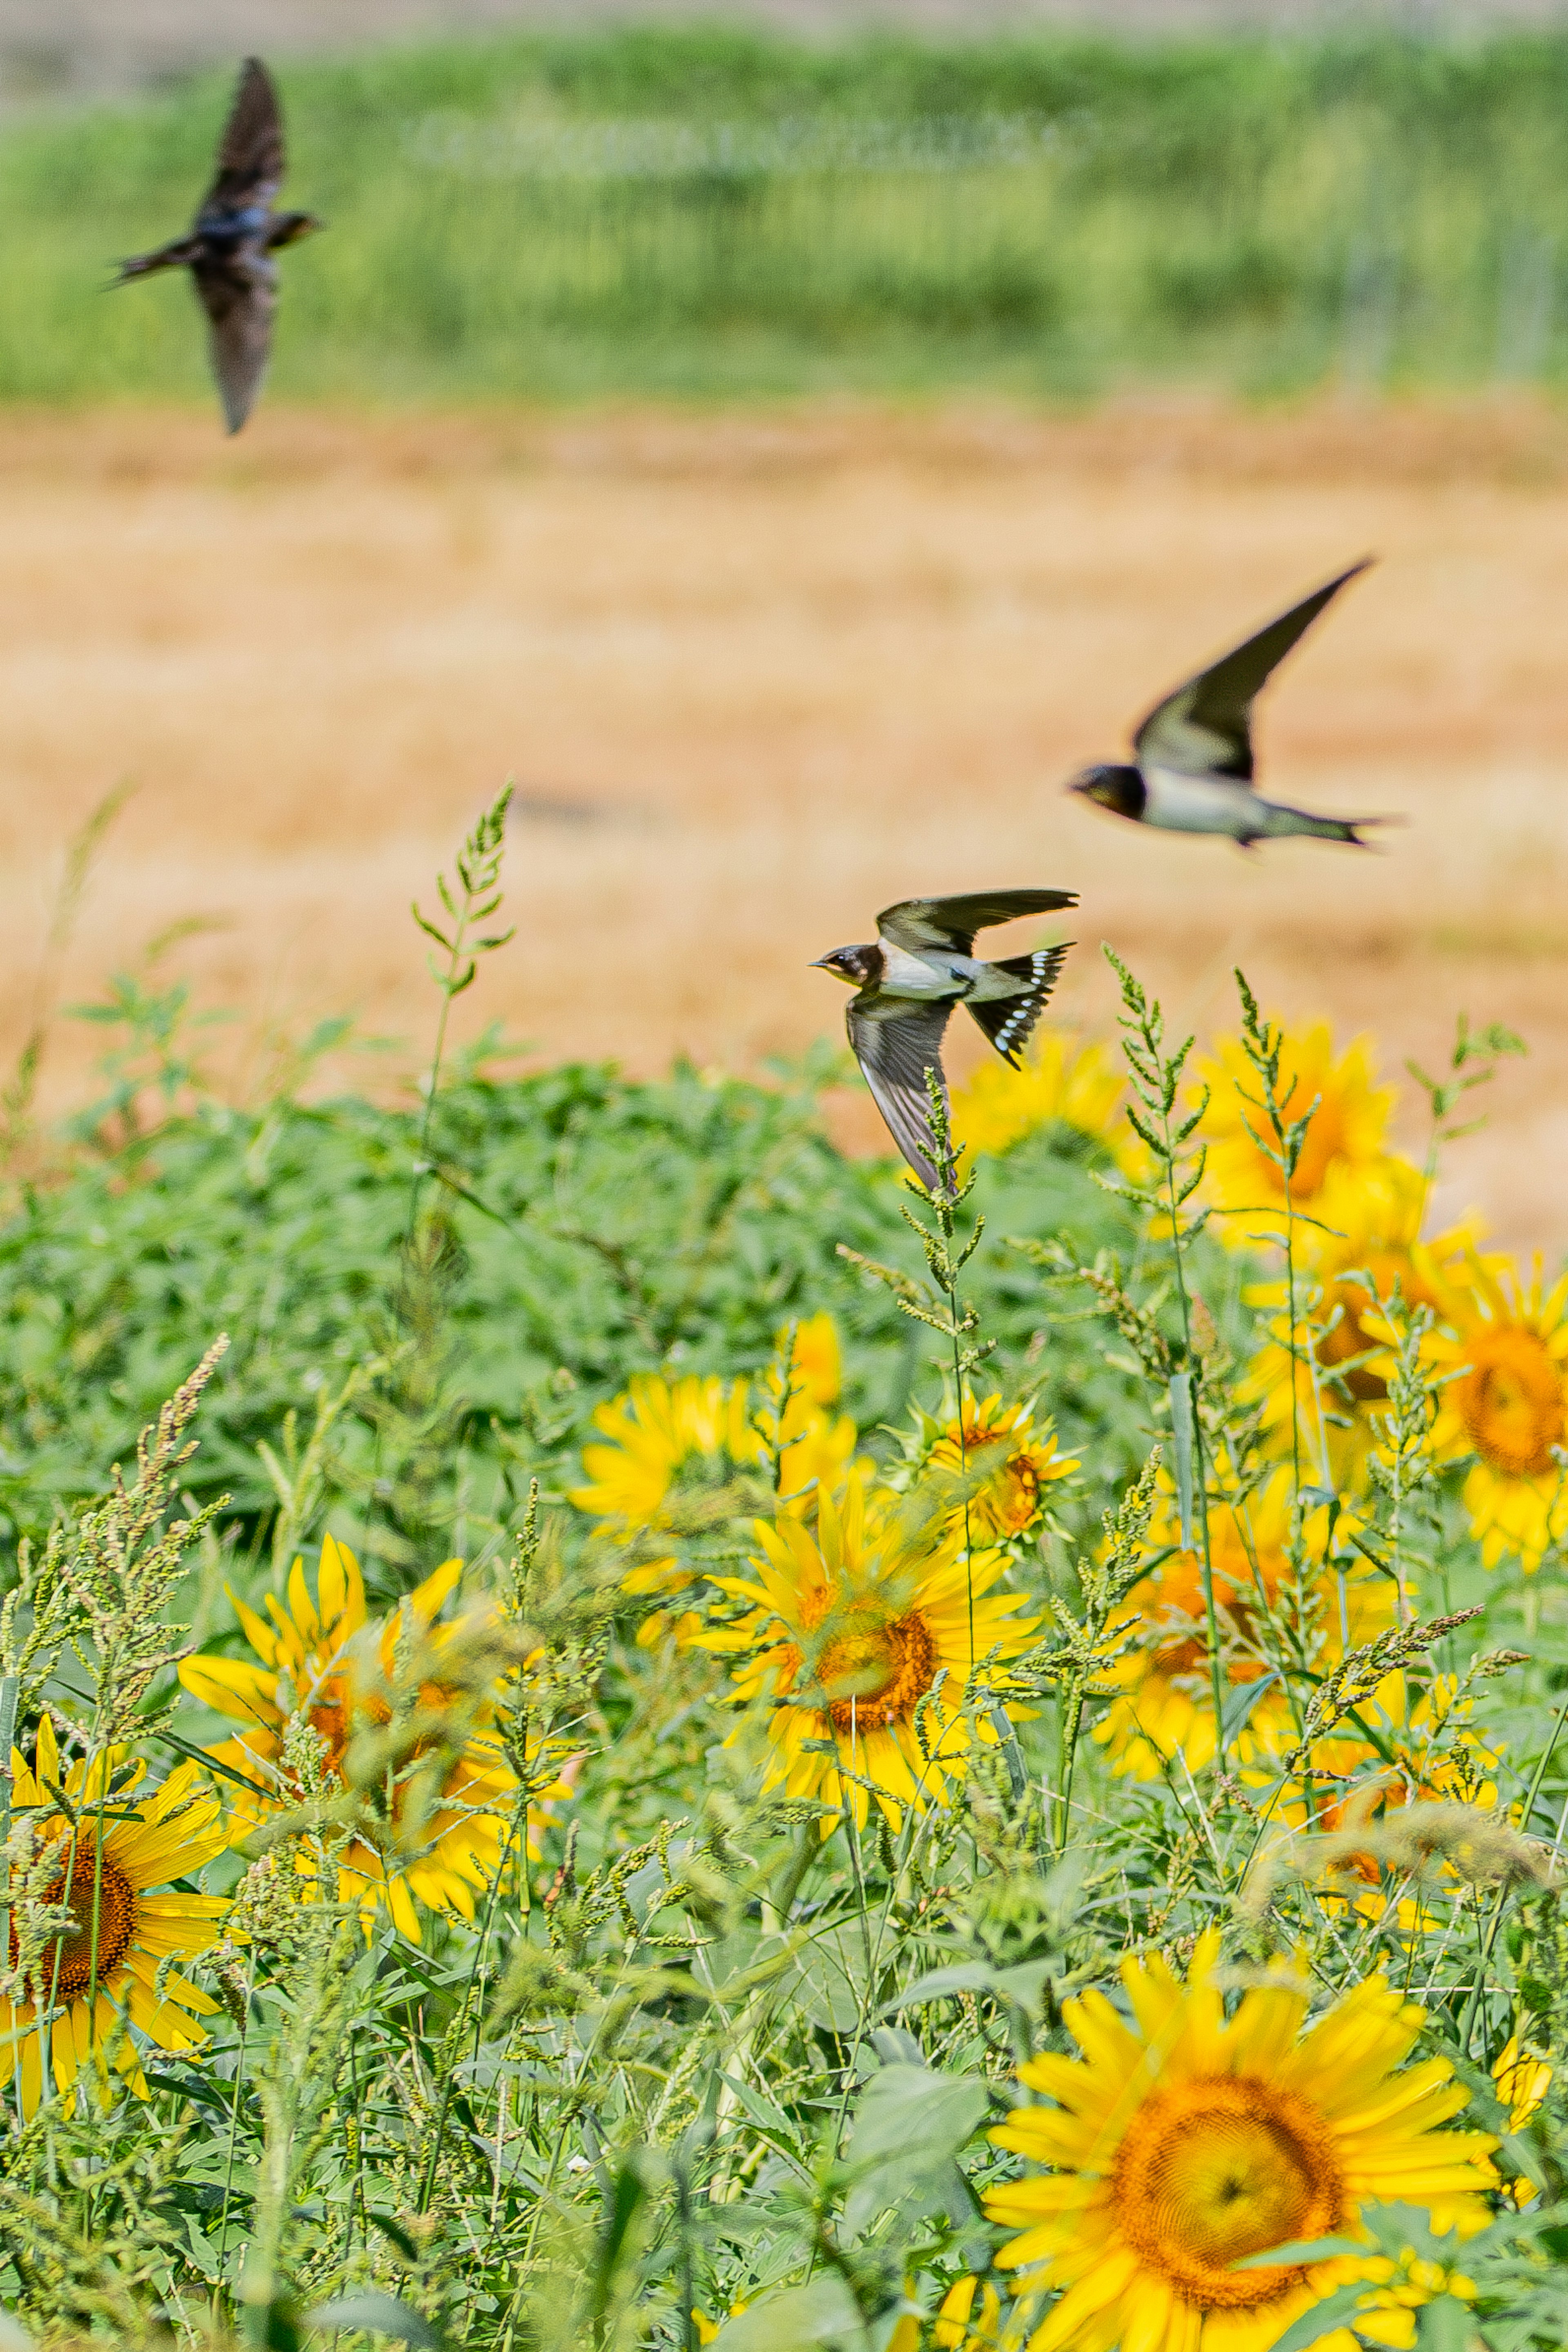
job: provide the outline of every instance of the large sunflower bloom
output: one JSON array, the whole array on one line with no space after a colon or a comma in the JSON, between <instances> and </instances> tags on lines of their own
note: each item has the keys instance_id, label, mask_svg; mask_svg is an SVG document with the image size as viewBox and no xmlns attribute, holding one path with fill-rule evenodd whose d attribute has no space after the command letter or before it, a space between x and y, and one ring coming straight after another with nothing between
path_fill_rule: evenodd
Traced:
<instances>
[{"instance_id":1,"label":"large sunflower bloom","mask_svg":"<svg viewBox=\"0 0 1568 2352\"><path fill-rule=\"evenodd\" d=\"M1025 1533L1041 1515L1046 1487L1070 1475L1079 1465L1078 1458L1060 1455L1058 1437L1048 1421L1036 1431L1029 1405L1005 1405L999 1391L979 1402L965 1396L962 1423L957 1413L925 1425L925 1443L915 1454L921 1475L935 1468L952 1475L984 1471L984 1480L967 1504L967 1526L972 1544L1004 1542ZM960 1528L965 1524L965 1507L960 1506L954 1517Z\"/></svg>"},{"instance_id":2,"label":"large sunflower bloom","mask_svg":"<svg viewBox=\"0 0 1568 2352\"><path fill-rule=\"evenodd\" d=\"M1035 1041L1016 1066L989 1058L952 1097L952 1127L955 1144L977 1153L998 1155L1026 1136L1057 1123L1070 1128L1125 1162L1131 1151L1142 1152L1142 1146L1121 1113L1125 1083L1114 1057L1099 1043L1076 1044L1060 1031L1037 1031Z\"/></svg>"},{"instance_id":3,"label":"large sunflower bloom","mask_svg":"<svg viewBox=\"0 0 1568 2352\"><path fill-rule=\"evenodd\" d=\"M1278 1092L1285 1122L1297 1122L1315 1105L1289 1192L1293 1207L1336 1224L1335 1206L1345 1177L1383 1157L1393 1089L1374 1086L1371 1040L1358 1038L1336 1059L1332 1035L1327 1023L1283 1037ZM1260 1102L1262 1087L1238 1039L1216 1040L1216 1058L1200 1064L1198 1075L1211 1091L1202 1135L1207 1151L1205 1194L1220 1211L1252 1213L1220 1216L1216 1229L1237 1246L1247 1246L1262 1232L1281 1237L1285 1229L1285 1181L1281 1168L1257 1139L1273 1142Z\"/></svg>"},{"instance_id":4,"label":"large sunflower bloom","mask_svg":"<svg viewBox=\"0 0 1568 2352\"><path fill-rule=\"evenodd\" d=\"M1464 1314L1454 1333L1434 1332L1428 1342L1429 1360L1445 1382L1432 1444L1449 1457L1476 1456L1462 1494L1486 1565L1492 1568L1506 1552L1519 1555L1525 1573L1536 1570L1549 1546L1568 1532L1568 1486L1555 1456L1568 1427L1568 1275L1544 1292L1539 1271L1526 1286L1513 1271L1472 1257Z\"/></svg>"},{"instance_id":5,"label":"large sunflower bloom","mask_svg":"<svg viewBox=\"0 0 1568 2352\"><path fill-rule=\"evenodd\" d=\"M34 1768L12 1749L12 1807L32 1828L35 1857L55 1864L39 1889L43 1904L69 1911L71 1924L44 1944L26 2000L0 2000L0 2085L8 2085L20 2064L23 2109L30 2116L42 2096L46 2058L56 2092L68 2090L96 2052L106 2055L118 2036L115 2062L138 2096L149 2095L136 2046L121 2030L123 2018L163 2051L183 2052L197 2047L205 2031L197 2021L219 2005L168 1965L216 1941L227 1901L169 1890L169 1882L194 1875L228 1843L217 1801L195 1764L182 1764L145 1798L134 1794L147 1769L121 1748L73 1765L63 1787L76 1822L61 1811L50 1791L62 1784L54 1726L45 1715L38 1727ZM12 1913L10 1966L19 1962L18 1916ZM39 2009L53 2015L46 2049Z\"/></svg>"},{"instance_id":6,"label":"large sunflower bloom","mask_svg":"<svg viewBox=\"0 0 1568 2352\"><path fill-rule=\"evenodd\" d=\"M208 1655L184 1660L179 1677L190 1694L248 1727L208 1752L247 1787L227 1782L236 1845L294 1801L279 1773L286 1724L295 1712L305 1716L322 1741L324 1774L341 1783L350 1743L389 1724L400 1637L412 1632L437 1653L457 1628L435 1628L434 1621L462 1574L459 1559L444 1563L377 1626L369 1624L363 1580L354 1555L329 1535L322 1541L316 1598L308 1590L301 1560L296 1559L289 1580L287 1611L268 1595L272 1625L229 1594L258 1664ZM482 1708L452 1762L430 1813L420 1821L417 1850L399 1857L403 1791L395 1793L388 1827L391 1852L385 1855L356 1838L339 1859L339 1901L358 1903L368 1916L384 1901L399 1931L416 1942L421 1933L416 1902L473 1918L476 1894L487 1892L501 1866L519 1787ZM453 1696L433 1678L420 1686L420 1707L438 1712ZM534 1853L536 1822L530 1818L529 1847ZM545 1797L570 1793L559 1781Z\"/></svg>"},{"instance_id":7,"label":"large sunflower bloom","mask_svg":"<svg viewBox=\"0 0 1568 2352\"><path fill-rule=\"evenodd\" d=\"M946 1801L948 1780L963 1778L972 1737L963 1703L972 1678L984 1687L997 1664L1022 1653L1037 1621L1017 1618L1018 1598L992 1591L1008 1566L999 1552L963 1559L961 1527L911 1539L903 1517L907 1498L889 1493L868 1496L863 1480L854 1478L840 1501L823 1496L816 1531L790 1517L757 1524L756 1578L713 1578L719 1589L750 1606L740 1621L700 1636L702 1646L737 1657L731 1695L735 1702L772 1701L765 1788L783 1787L788 1797L848 1806L863 1827L868 1813L868 1781L887 1819L896 1826L904 1810ZM987 1716L979 1736L996 1738Z\"/></svg>"},{"instance_id":8,"label":"large sunflower bloom","mask_svg":"<svg viewBox=\"0 0 1568 2352\"><path fill-rule=\"evenodd\" d=\"M1371 2273L1355 2257L1245 2271L1236 2264L1274 2246L1357 2231L1362 2204L1396 2200L1427 2209L1435 2231L1473 2234L1488 2219L1479 2193L1495 2186L1489 2135L1439 2131L1467 2098L1440 2058L1405 2068L1426 2015L1379 1978L1364 1982L1307 2031L1308 1996L1286 1981L1248 1991L1229 2021L1213 1976L1220 1939L1212 1930L1200 1937L1184 1988L1158 1954L1120 1970L1131 2022L1098 1990L1064 2004L1063 2015L1082 2055L1041 2054L1020 2068L1021 2079L1048 2103L1021 2107L991 2137L1051 2170L989 2192L990 2218L1022 2231L998 2255L999 2265L1026 2273L1020 2291L1061 2290L1030 2342L1033 2352L1262 2352L1335 2285ZM1356 2322L1373 2339L1397 2346L1414 2342L1413 2314L1394 2309ZM1349 2334L1331 2333L1321 2352L1350 2352Z\"/></svg>"},{"instance_id":9,"label":"large sunflower bloom","mask_svg":"<svg viewBox=\"0 0 1568 2352\"><path fill-rule=\"evenodd\" d=\"M1464 1310L1462 1294L1476 1241L1474 1227L1461 1224L1424 1244L1419 1237L1427 1189L1419 1169L1390 1155L1345 1171L1333 1190L1332 1232L1304 1223L1295 1230L1297 1329L1295 1352L1289 1345L1289 1287L1283 1275L1249 1293L1250 1302L1272 1313L1270 1334L1242 1384L1242 1402L1258 1402L1266 1441L1275 1453L1289 1453L1298 1440L1308 1463L1323 1465L1341 1490L1360 1483L1387 1397L1387 1312L1397 1294L1406 1314L1424 1307L1441 1322Z\"/></svg>"}]
</instances>

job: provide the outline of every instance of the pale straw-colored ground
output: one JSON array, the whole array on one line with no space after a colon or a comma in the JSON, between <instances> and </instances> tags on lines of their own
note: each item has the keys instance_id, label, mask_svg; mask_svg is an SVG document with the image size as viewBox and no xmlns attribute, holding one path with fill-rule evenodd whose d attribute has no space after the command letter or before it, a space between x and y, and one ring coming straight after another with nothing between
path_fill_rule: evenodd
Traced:
<instances>
[{"instance_id":1,"label":"pale straw-colored ground","mask_svg":"<svg viewBox=\"0 0 1568 2352\"><path fill-rule=\"evenodd\" d=\"M1378 1032L1388 1062L1442 1054L1458 1009L1522 1028L1534 1051L1493 1089L1489 1132L1454 1152L1443 1204L1480 1199L1510 1243L1568 1247L1568 425L1526 405L1453 411L1319 410L1278 418L1152 406L1060 421L1004 413L379 420L263 411L232 447L205 415L134 413L0 421L0 801L4 827L1 1045L13 1053L26 1027L51 889L67 837L117 777L140 784L100 866L57 993L79 1000L181 917L221 921L159 965L245 1017L213 1043L251 1084L258 1032L353 1007L372 1031L424 1039L433 1008L406 906L509 771L534 806L511 833L508 900L521 934L460 1009L469 1029L498 1014L549 1055L610 1055L651 1071L679 1050L741 1070L838 1028L841 992L806 962L907 893L1037 881L1082 892L1062 1011L1099 1028L1112 1016L1103 938L1165 994L1173 1024L1205 1032L1231 1018L1230 965L1242 961L1268 1004ZM1145 835L1061 797L1058 783L1200 658L1365 550L1382 555L1279 677L1263 722L1268 782L1325 810L1407 812L1382 856L1293 843L1258 853ZM77 1097L102 1034L60 1024L45 1070L49 1107ZM851 1102L845 1132L874 1131Z\"/></svg>"}]
</instances>

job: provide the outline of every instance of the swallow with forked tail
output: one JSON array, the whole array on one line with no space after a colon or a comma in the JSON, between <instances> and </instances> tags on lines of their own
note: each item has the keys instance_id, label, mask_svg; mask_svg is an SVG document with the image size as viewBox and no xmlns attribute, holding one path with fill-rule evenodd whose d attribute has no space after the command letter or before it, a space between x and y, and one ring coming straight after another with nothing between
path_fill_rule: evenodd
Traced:
<instances>
[{"instance_id":1,"label":"swallow with forked tail","mask_svg":"<svg viewBox=\"0 0 1568 2352\"><path fill-rule=\"evenodd\" d=\"M946 1100L942 1045L950 1013L963 1003L997 1050L1014 1065L1056 982L1069 942L991 963L974 958L975 932L1025 915L1071 908L1077 894L1036 887L899 902L879 914L876 941L837 949L815 962L858 990L846 1010L849 1043L894 1140L923 1185L938 1191L947 1180L932 1164L927 1074L933 1073Z\"/></svg>"},{"instance_id":2,"label":"swallow with forked tail","mask_svg":"<svg viewBox=\"0 0 1568 2352\"><path fill-rule=\"evenodd\" d=\"M1142 721L1135 734L1133 762L1092 765L1072 780L1068 788L1119 816L1162 830L1229 837L1245 849L1260 840L1299 835L1368 847L1362 828L1400 821L1392 817L1333 818L1265 799L1254 789L1253 702L1273 670L1340 589L1368 567L1369 558L1338 575L1164 698Z\"/></svg>"},{"instance_id":3,"label":"swallow with forked tail","mask_svg":"<svg viewBox=\"0 0 1568 2352\"><path fill-rule=\"evenodd\" d=\"M217 172L188 235L152 252L120 262L117 286L170 268L188 268L208 321L210 360L230 435L243 426L259 391L270 354L278 282L274 253L325 225L311 214L272 209L286 170L281 116L275 85L260 59L246 59L217 154Z\"/></svg>"}]
</instances>

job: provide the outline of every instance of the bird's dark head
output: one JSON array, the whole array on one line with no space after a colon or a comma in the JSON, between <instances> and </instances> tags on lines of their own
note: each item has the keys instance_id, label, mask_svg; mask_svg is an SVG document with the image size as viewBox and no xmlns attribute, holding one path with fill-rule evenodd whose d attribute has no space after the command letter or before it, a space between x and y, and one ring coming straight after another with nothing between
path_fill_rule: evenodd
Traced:
<instances>
[{"instance_id":1,"label":"bird's dark head","mask_svg":"<svg viewBox=\"0 0 1568 2352\"><path fill-rule=\"evenodd\" d=\"M1147 792L1138 767L1125 764L1095 764L1070 780L1067 789L1119 815L1135 820L1142 815Z\"/></svg>"},{"instance_id":2,"label":"bird's dark head","mask_svg":"<svg viewBox=\"0 0 1568 2352\"><path fill-rule=\"evenodd\" d=\"M289 212L274 216L267 238L268 249L273 250L296 242L324 228L328 225L321 218L307 212Z\"/></svg>"},{"instance_id":3,"label":"bird's dark head","mask_svg":"<svg viewBox=\"0 0 1568 2352\"><path fill-rule=\"evenodd\" d=\"M815 961L811 968L820 968L831 972L847 984L858 988L873 982L880 976L883 961L880 950L872 943L841 947Z\"/></svg>"}]
</instances>

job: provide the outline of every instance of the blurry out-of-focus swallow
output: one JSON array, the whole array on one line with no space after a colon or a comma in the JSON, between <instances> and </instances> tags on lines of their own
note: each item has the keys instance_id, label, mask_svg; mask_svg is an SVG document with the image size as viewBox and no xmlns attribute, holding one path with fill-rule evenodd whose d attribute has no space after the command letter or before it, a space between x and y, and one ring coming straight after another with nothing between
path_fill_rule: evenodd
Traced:
<instances>
[{"instance_id":1,"label":"blurry out-of-focus swallow","mask_svg":"<svg viewBox=\"0 0 1568 2352\"><path fill-rule=\"evenodd\" d=\"M117 285L169 268L189 268L208 321L210 359L230 435L243 426L259 391L270 352L278 280L274 253L325 225L310 213L272 209L286 171L281 116L276 88L259 58L246 59L217 154L217 172L188 235L144 255L120 262Z\"/></svg>"},{"instance_id":2,"label":"blurry out-of-focus swallow","mask_svg":"<svg viewBox=\"0 0 1568 2352\"><path fill-rule=\"evenodd\" d=\"M974 933L1027 914L1071 908L1076 893L1026 888L899 902L879 914L876 942L838 948L816 962L858 990L847 1009L847 1037L890 1134L922 1183L935 1191L943 1181L932 1165L927 1072L933 1071L946 1098L941 1045L952 1009L962 1003L1004 1057L1015 1064L1053 987L1067 950L1065 944L993 963L974 959Z\"/></svg>"},{"instance_id":3,"label":"blurry out-of-focus swallow","mask_svg":"<svg viewBox=\"0 0 1568 2352\"><path fill-rule=\"evenodd\" d=\"M1262 839L1300 835L1364 846L1361 828L1398 820L1375 817L1347 819L1321 816L1261 797L1253 787L1252 705L1270 674L1340 589L1368 567L1369 558L1338 575L1167 696L1144 718L1134 735L1134 762L1094 765L1073 779L1068 788L1118 815L1157 829L1230 837L1245 849Z\"/></svg>"}]
</instances>

